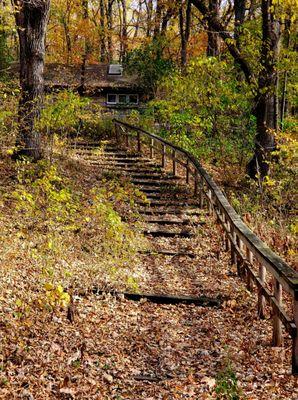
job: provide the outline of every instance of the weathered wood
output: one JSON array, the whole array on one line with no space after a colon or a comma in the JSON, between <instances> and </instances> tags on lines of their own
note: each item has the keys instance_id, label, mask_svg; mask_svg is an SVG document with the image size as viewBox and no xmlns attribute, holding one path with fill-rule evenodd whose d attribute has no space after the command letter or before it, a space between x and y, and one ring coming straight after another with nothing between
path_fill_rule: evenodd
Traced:
<instances>
[{"instance_id":1,"label":"weathered wood","mask_svg":"<svg viewBox=\"0 0 298 400\"><path fill-rule=\"evenodd\" d=\"M151 139L150 142L150 158L152 159L154 156L154 139Z\"/></svg>"},{"instance_id":2,"label":"weathered wood","mask_svg":"<svg viewBox=\"0 0 298 400\"><path fill-rule=\"evenodd\" d=\"M166 146L162 144L162 168L165 168L166 166Z\"/></svg>"},{"instance_id":3,"label":"weathered wood","mask_svg":"<svg viewBox=\"0 0 298 400\"><path fill-rule=\"evenodd\" d=\"M251 277L251 276L248 272L246 275L247 289L250 291L254 290L253 289L253 283ZM246 250L246 256L248 261L252 266L253 264L253 254L247 247Z\"/></svg>"},{"instance_id":4,"label":"weathered wood","mask_svg":"<svg viewBox=\"0 0 298 400\"><path fill-rule=\"evenodd\" d=\"M295 293L293 308L294 320L296 329L293 338L292 357L292 372L294 375L298 375L298 334L297 330L298 324L298 289Z\"/></svg>"},{"instance_id":5,"label":"weathered wood","mask_svg":"<svg viewBox=\"0 0 298 400\"><path fill-rule=\"evenodd\" d=\"M134 301L139 301L145 299L150 302L158 304L192 304L197 305L203 307L219 307L223 304L223 299L219 297L217 298L213 298L205 296L196 297L184 296L177 296L157 294L140 293L118 292L107 292L99 288L94 287L92 291L95 295L103 295L110 294L116 297L123 297L126 299Z\"/></svg>"},{"instance_id":6,"label":"weathered wood","mask_svg":"<svg viewBox=\"0 0 298 400\"><path fill-rule=\"evenodd\" d=\"M159 229L149 230L151 229L147 229L143 231L144 235L148 236L157 237L169 237L173 238L178 237L188 238L196 236L195 235L195 234L191 232L184 230L186 231L181 230L177 231L172 231Z\"/></svg>"},{"instance_id":7,"label":"weathered wood","mask_svg":"<svg viewBox=\"0 0 298 400\"><path fill-rule=\"evenodd\" d=\"M266 305L262 290L259 290L258 293L258 316L262 319L266 318L265 317L265 307ZM259 266L259 279L263 286L265 285L266 273L266 269L261 263Z\"/></svg>"},{"instance_id":8,"label":"weathered wood","mask_svg":"<svg viewBox=\"0 0 298 400\"><path fill-rule=\"evenodd\" d=\"M140 132L137 132L137 150L140 154L141 150L141 136Z\"/></svg>"},{"instance_id":9,"label":"weathered wood","mask_svg":"<svg viewBox=\"0 0 298 400\"><path fill-rule=\"evenodd\" d=\"M186 169L185 167L186 171L186 176L185 181L186 179L186 184L189 184L189 160L187 157L186 165Z\"/></svg>"},{"instance_id":10,"label":"weathered wood","mask_svg":"<svg viewBox=\"0 0 298 400\"><path fill-rule=\"evenodd\" d=\"M272 342L273 346L278 346L279 348L282 344L282 328L281 321L279 318L278 314L273 310L273 335ZM281 284L276 280L278 279L274 279L274 296L277 302L281 307L282 305L282 288Z\"/></svg>"},{"instance_id":11,"label":"weathered wood","mask_svg":"<svg viewBox=\"0 0 298 400\"><path fill-rule=\"evenodd\" d=\"M175 177L176 175L176 153L174 149L172 152L172 172Z\"/></svg>"},{"instance_id":12,"label":"weathered wood","mask_svg":"<svg viewBox=\"0 0 298 400\"><path fill-rule=\"evenodd\" d=\"M280 336L281 329L280 322L284 325L293 338L293 373L298 373L298 341L297 337L298 315L298 273L290 267L276 254L255 235L244 223L218 187L197 160L188 152L158 136L120 121L114 120L115 124L140 133L151 140L153 139L162 146L163 151L169 150L169 157L173 162L173 171L176 175L176 162L183 166L187 169L186 174L186 178L187 184L190 180L189 175L194 176L194 183L197 175L200 179L200 190L199 203L203 208L204 196L208 202L209 210L216 214L225 233L226 243L226 249L231 250L231 261L238 266L239 272L245 271L248 288L252 290L252 283L254 282L258 289L258 312L261 318L264 316L265 306L265 298L274 310L275 330L277 337L276 342ZM290 320L281 306L279 298L282 288L294 297L295 295L295 315L294 322ZM274 277L276 284L276 288L273 295L267 290L265 280L267 271ZM259 277L255 275L252 268L249 266L254 263L260 265L259 272ZM183 162L177 158L178 155L187 161Z\"/></svg>"},{"instance_id":13,"label":"weathered wood","mask_svg":"<svg viewBox=\"0 0 298 400\"><path fill-rule=\"evenodd\" d=\"M154 255L159 254L157 255L161 255L173 257L184 257L195 258L196 256L195 254L187 251L182 251L174 252L176 251L164 250L157 249L153 250L150 250L140 251L141 254Z\"/></svg>"}]
</instances>

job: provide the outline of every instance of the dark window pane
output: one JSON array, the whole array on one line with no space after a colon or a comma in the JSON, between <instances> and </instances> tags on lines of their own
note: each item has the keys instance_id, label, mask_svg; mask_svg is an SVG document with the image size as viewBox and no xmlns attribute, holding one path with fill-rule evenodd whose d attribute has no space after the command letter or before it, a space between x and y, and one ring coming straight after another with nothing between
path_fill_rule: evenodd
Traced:
<instances>
[{"instance_id":1,"label":"dark window pane","mask_svg":"<svg viewBox=\"0 0 298 400\"><path fill-rule=\"evenodd\" d=\"M129 102L135 104L139 103L138 102L138 95L130 95L129 98Z\"/></svg>"},{"instance_id":2,"label":"dark window pane","mask_svg":"<svg viewBox=\"0 0 298 400\"><path fill-rule=\"evenodd\" d=\"M127 103L127 96L122 94L120 94L119 97L119 103Z\"/></svg>"},{"instance_id":3,"label":"dark window pane","mask_svg":"<svg viewBox=\"0 0 298 400\"><path fill-rule=\"evenodd\" d=\"M117 96L114 94L108 94L107 98L107 102L110 103L116 103L117 101Z\"/></svg>"}]
</instances>

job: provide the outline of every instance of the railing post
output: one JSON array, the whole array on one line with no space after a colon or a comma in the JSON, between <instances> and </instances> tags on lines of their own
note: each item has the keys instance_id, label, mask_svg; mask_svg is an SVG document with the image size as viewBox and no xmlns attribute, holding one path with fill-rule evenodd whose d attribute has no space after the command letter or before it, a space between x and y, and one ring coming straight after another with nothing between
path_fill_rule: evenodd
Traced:
<instances>
[{"instance_id":1,"label":"railing post","mask_svg":"<svg viewBox=\"0 0 298 400\"><path fill-rule=\"evenodd\" d=\"M198 191L198 174L197 169L195 169L194 182L194 195L197 195Z\"/></svg>"},{"instance_id":2,"label":"railing post","mask_svg":"<svg viewBox=\"0 0 298 400\"><path fill-rule=\"evenodd\" d=\"M278 347L282 346L282 325L277 313L275 311L273 314L273 332L272 345ZM282 305L282 286L275 277L274 280L274 296L276 300L279 305Z\"/></svg>"},{"instance_id":3,"label":"railing post","mask_svg":"<svg viewBox=\"0 0 298 400\"><path fill-rule=\"evenodd\" d=\"M137 150L140 154L141 150L141 136L139 130L137 133Z\"/></svg>"},{"instance_id":4,"label":"railing post","mask_svg":"<svg viewBox=\"0 0 298 400\"><path fill-rule=\"evenodd\" d=\"M164 145L162 145L162 168L165 168L166 166L166 146Z\"/></svg>"},{"instance_id":5,"label":"railing post","mask_svg":"<svg viewBox=\"0 0 298 400\"><path fill-rule=\"evenodd\" d=\"M265 317L265 305L266 305L264 296L262 294L262 290L263 289L259 288L258 293L258 316L262 319L266 318ZM259 264L259 278L260 282L264 285L265 284L266 274L266 268L261 264Z\"/></svg>"},{"instance_id":6,"label":"railing post","mask_svg":"<svg viewBox=\"0 0 298 400\"><path fill-rule=\"evenodd\" d=\"M204 183L202 175L200 178L200 199L199 197L200 206L201 210L204 206L204 192L203 194L204 187Z\"/></svg>"},{"instance_id":7,"label":"railing post","mask_svg":"<svg viewBox=\"0 0 298 400\"><path fill-rule=\"evenodd\" d=\"M247 273L247 278L246 276L247 282L247 289L250 291L254 290L253 289L253 284L252 279L250 273ZM248 249L250 248L246 248L246 256L249 263L252 267L253 261L253 253Z\"/></svg>"},{"instance_id":8,"label":"railing post","mask_svg":"<svg viewBox=\"0 0 298 400\"><path fill-rule=\"evenodd\" d=\"M242 279L244 275L243 268L243 257L244 259L243 252L243 243L237 234L236 238L236 242L242 256L236 254L237 264L237 270L238 274Z\"/></svg>"},{"instance_id":9,"label":"railing post","mask_svg":"<svg viewBox=\"0 0 298 400\"><path fill-rule=\"evenodd\" d=\"M118 145L119 143L120 145L119 134L119 128L117 124L115 124L116 141Z\"/></svg>"},{"instance_id":10,"label":"railing post","mask_svg":"<svg viewBox=\"0 0 298 400\"><path fill-rule=\"evenodd\" d=\"M296 329L294 333L293 339L292 350L292 373L297 376L298 374L298 289L296 289L294 293L293 314L294 320L295 326L296 324Z\"/></svg>"},{"instance_id":11,"label":"railing post","mask_svg":"<svg viewBox=\"0 0 298 400\"><path fill-rule=\"evenodd\" d=\"M236 233L233 226L230 227L231 239L231 264L233 265L237 265L237 257L235 249L235 245L237 244L237 238Z\"/></svg>"},{"instance_id":12,"label":"railing post","mask_svg":"<svg viewBox=\"0 0 298 400\"><path fill-rule=\"evenodd\" d=\"M129 137L128 133L125 132L124 135L125 133L125 144L128 149L129 146Z\"/></svg>"},{"instance_id":13,"label":"railing post","mask_svg":"<svg viewBox=\"0 0 298 400\"><path fill-rule=\"evenodd\" d=\"M186 164L186 168L185 166L186 170L186 183L189 184L189 160L187 157Z\"/></svg>"},{"instance_id":14,"label":"railing post","mask_svg":"<svg viewBox=\"0 0 298 400\"><path fill-rule=\"evenodd\" d=\"M154 156L154 139L151 138L150 143L150 158L152 159Z\"/></svg>"},{"instance_id":15,"label":"railing post","mask_svg":"<svg viewBox=\"0 0 298 400\"><path fill-rule=\"evenodd\" d=\"M213 213L212 200L212 193L211 188L208 192L209 203L208 210L209 208L209 213L212 217Z\"/></svg>"},{"instance_id":16,"label":"railing post","mask_svg":"<svg viewBox=\"0 0 298 400\"><path fill-rule=\"evenodd\" d=\"M174 149L172 152L173 169L173 175L176 176L176 152Z\"/></svg>"}]
</instances>

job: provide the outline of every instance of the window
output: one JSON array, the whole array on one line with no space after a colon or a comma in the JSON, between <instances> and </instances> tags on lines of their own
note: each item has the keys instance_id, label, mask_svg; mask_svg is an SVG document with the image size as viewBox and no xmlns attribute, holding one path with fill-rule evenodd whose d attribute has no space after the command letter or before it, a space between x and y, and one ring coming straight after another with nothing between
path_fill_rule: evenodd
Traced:
<instances>
[{"instance_id":1,"label":"window","mask_svg":"<svg viewBox=\"0 0 298 400\"><path fill-rule=\"evenodd\" d=\"M138 95L129 95L129 103L134 104L138 104Z\"/></svg>"},{"instance_id":2,"label":"window","mask_svg":"<svg viewBox=\"0 0 298 400\"><path fill-rule=\"evenodd\" d=\"M139 98L138 94L113 94L111 93L107 95L107 105L118 105L116 104L123 105L138 105L139 103Z\"/></svg>"},{"instance_id":3,"label":"window","mask_svg":"<svg viewBox=\"0 0 298 400\"><path fill-rule=\"evenodd\" d=\"M122 76L122 73L123 69L121 64L110 64L108 70L108 75L115 75Z\"/></svg>"},{"instance_id":4,"label":"window","mask_svg":"<svg viewBox=\"0 0 298 400\"><path fill-rule=\"evenodd\" d=\"M119 103L124 104L128 103L129 99L127 95L123 94L119 94Z\"/></svg>"},{"instance_id":5,"label":"window","mask_svg":"<svg viewBox=\"0 0 298 400\"><path fill-rule=\"evenodd\" d=\"M108 94L107 97L107 103L110 104L117 104L117 95L115 94Z\"/></svg>"}]
</instances>

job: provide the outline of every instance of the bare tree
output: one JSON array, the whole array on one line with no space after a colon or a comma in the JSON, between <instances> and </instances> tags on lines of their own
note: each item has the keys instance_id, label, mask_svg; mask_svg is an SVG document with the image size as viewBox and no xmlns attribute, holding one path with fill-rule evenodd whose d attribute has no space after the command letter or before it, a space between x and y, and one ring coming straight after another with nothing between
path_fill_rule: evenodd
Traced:
<instances>
[{"instance_id":1,"label":"bare tree","mask_svg":"<svg viewBox=\"0 0 298 400\"><path fill-rule=\"evenodd\" d=\"M189 39L190 34L191 16L191 8L192 4L190 0L186 0L186 7L181 1L180 5L179 10L179 28L181 40L181 63L182 67L185 67L187 63L187 47ZM184 8L186 9L184 13Z\"/></svg>"},{"instance_id":2,"label":"bare tree","mask_svg":"<svg viewBox=\"0 0 298 400\"><path fill-rule=\"evenodd\" d=\"M41 134L36 128L36 122L39 117L43 100L44 88L44 80L43 76L44 68L45 44L46 27L48 20L50 4L50 0L13 0L15 16L19 39L20 55L20 77L21 95L19 103L19 135L17 139L17 145L20 149L16 155L26 155L35 160L42 158L41 138Z\"/></svg>"}]
</instances>

